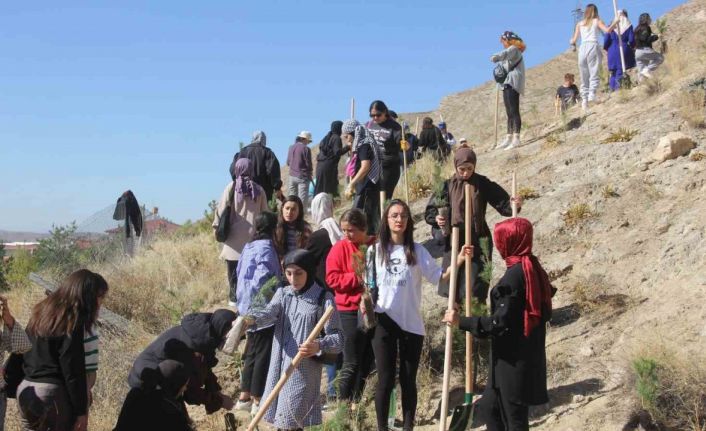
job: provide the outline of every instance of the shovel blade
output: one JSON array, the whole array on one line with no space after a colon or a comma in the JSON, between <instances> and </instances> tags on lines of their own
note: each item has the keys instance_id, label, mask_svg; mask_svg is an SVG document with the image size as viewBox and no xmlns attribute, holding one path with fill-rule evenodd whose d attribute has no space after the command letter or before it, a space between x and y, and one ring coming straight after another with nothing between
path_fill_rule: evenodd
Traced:
<instances>
[{"instance_id":1,"label":"shovel blade","mask_svg":"<svg viewBox=\"0 0 706 431\"><path fill-rule=\"evenodd\" d=\"M471 403L455 406L450 425L449 431L465 431L468 427L472 414L473 405Z\"/></svg>"}]
</instances>

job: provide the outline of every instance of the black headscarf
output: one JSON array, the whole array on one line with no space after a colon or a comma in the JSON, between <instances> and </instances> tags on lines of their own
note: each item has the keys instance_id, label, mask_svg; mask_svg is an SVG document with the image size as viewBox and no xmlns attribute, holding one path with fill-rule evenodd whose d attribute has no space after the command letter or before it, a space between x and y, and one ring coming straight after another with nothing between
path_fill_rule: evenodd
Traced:
<instances>
[{"instance_id":1,"label":"black headscarf","mask_svg":"<svg viewBox=\"0 0 706 431\"><path fill-rule=\"evenodd\" d=\"M237 316L233 311L226 309L220 309L214 312L210 320L211 331L213 336L220 340L223 340L230 330L233 322Z\"/></svg>"},{"instance_id":2,"label":"black headscarf","mask_svg":"<svg viewBox=\"0 0 706 431\"><path fill-rule=\"evenodd\" d=\"M189 378L189 374L184 364L175 360L168 359L161 362L158 366L159 375L158 380L159 385L166 394L175 399L180 389L186 384Z\"/></svg>"},{"instance_id":3,"label":"black headscarf","mask_svg":"<svg viewBox=\"0 0 706 431\"><path fill-rule=\"evenodd\" d=\"M285 268L290 265L296 265L303 269L307 274L307 281L304 287L297 292L299 294L306 292L313 284L315 280L316 266L316 262L314 256L310 251L302 249L296 249L284 255L283 266Z\"/></svg>"}]
</instances>

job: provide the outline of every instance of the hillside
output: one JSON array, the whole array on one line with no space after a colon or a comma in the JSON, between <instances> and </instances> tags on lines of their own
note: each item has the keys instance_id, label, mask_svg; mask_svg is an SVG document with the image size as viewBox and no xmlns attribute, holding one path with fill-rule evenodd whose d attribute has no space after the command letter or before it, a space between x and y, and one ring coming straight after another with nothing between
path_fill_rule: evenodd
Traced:
<instances>
[{"instance_id":1,"label":"hillside","mask_svg":"<svg viewBox=\"0 0 706 431\"><path fill-rule=\"evenodd\" d=\"M534 430L620 430L634 414L644 408L667 425L663 429L706 430L706 257L706 136L703 87L706 76L706 42L702 39L706 22L706 0L691 0L666 15L669 50L666 61L653 80L630 90L601 95L603 101L584 115L575 107L564 119L554 115L553 96L566 71L578 74L575 53L567 52L528 71L527 92L520 102L524 125L521 148L510 151L492 151L495 87L490 83L445 97L434 112L399 114L414 127L416 116L432 115L436 123L441 113L456 137L466 136L479 155L477 170L510 190L511 171L516 171L520 193L527 198L520 214L533 222L535 229L534 249L558 288L547 345L550 403L530 410ZM226 272L208 222L201 221L192 232L163 237L145 245L134 259L121 258L89 265L106 277L112 287L105 305L133 323L123 331L104 330L101 337L101 361L90 429L111 430L126 391L126 376L135 356L161 331L174 324L187 312L223 307L226 291ZM418 430L436 430L440 397L444 326L439 322L447 301L437 296L435 287L427 284L423 301L427 333L419 375ZM422 160L408 172L417 189L412 203L418 242L429 238L429 226L419 221L431 188L432 161ZM660 138L678 130L697 142L690 154L660 163L651 159ZM18 321L26 322L30 309L44 295L35 288L16 285L7 293ZM240 357L221 357L217 372L226 393L237 392ZM223 414L204 416L202 407L189 409L200 430L223 430ZM455 361L452 383L452 406L462 400L462 365ZM356 429L368 430L375 412L371 399L367 400ZM351 425L328 413L329 429L351 430ZM19 429L14 401L8 407L8 429ZM497 254L493 258L495 280L504 272L503 264ZM636 364L655 364L640 380L636 376ZM505 115L501 100L499 123L500 136L504 131ZM502 218L490 209L487 218L491 226ZM449 163L443 167L446 176L452 171Z\"/></svg>"}]
</instances>

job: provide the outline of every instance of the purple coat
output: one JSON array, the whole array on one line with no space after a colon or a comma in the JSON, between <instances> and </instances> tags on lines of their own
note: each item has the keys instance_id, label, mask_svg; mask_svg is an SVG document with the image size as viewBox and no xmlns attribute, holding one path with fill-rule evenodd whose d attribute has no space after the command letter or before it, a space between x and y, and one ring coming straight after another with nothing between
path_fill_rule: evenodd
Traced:
<instances>
[{"instance_id":1,"label":"purple coat","mask_svg":"<svg viewBox=\"0 0 706 431\"><path fill-rule=\"evenodd\" d=\"M603 48L607 51L608 67L609 70L619 70L622 68L617 33L615 31L605 34ZM634 51L635 45L635 40L633 28L631 25L621 36L625 61L626 70L636 67L635 55Z\"/></svg>"},{"instance_id":2,"label":"purple coat","mask_svg":"<svg viewBox=\"0 0 706 431\"><path fill-rule=\"evenodd\" d=\"M261 287L274 276L281 278L282 274L279 258L272 239L261 239L252 241L246 244L241 255L237 268L237 281L236 300L238 311L240 315L248 315L254 298L259 292Z\"/></svg>"}]
</instances>

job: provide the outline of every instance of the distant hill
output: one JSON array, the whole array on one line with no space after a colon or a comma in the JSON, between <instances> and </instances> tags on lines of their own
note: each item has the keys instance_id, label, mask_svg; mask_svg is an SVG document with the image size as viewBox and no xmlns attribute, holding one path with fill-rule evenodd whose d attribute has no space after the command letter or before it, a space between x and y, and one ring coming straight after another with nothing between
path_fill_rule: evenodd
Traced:
<instances>
[{"instance_id":1,"label":"distant hill","mask_svg":"<svg viewBox=\"0 0 706 431\"><path fill-rule=\"evenodd\" d=\"M5 242L21 242L36 241L48 237L49 233L23 232L12 231L4 230L0 230L0 241Z\"/></svg>"}]
</instances>

